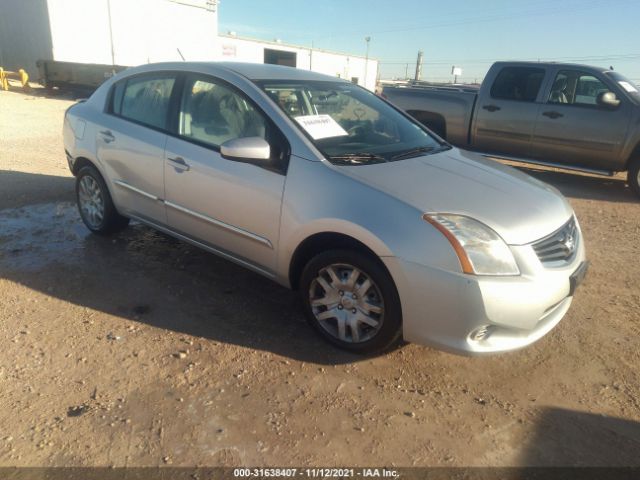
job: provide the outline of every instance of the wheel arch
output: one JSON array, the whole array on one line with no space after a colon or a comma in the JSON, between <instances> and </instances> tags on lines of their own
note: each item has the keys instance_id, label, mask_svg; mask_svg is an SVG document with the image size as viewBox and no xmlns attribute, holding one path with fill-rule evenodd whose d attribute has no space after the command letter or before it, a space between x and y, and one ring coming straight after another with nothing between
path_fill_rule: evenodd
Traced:
<instances>
[{"instance_id":1,"label":"wheel arch","mask_svg":"<svg viewBox=\"0 0 640 480\"><path fill-rule=\"evenodd\" d=\"M111 182L107 176L103 171L102 166L97 162L85 156L76 157L71 170L75 178L83 167L89 166L95 168L102 177L104 181L108 191L115 206L114 186ZM118 209L117 205L115 209Z\"/></svg>"},{"instance_id":2,"label":"wheel arch","mask_svg":"<svg viewBox=\"0 0 640 480\"><path fill-rule=\"evenodd\" d=\"M633 162L636 161L640 161L640 140L639 140L631 151L626 160L625 166L625 170L628 170Z\"/></svg>"},{"instance_id":3,"label":"wheel arch","mask_svg":"<svg viewBox=\"0 0 640 480\"><path fill-rule=\"evenodd\" d=\"M83 167L87 166L91 166L97 169L104 178L104 176L97 164L89 159L81 156L76 158L73 164L72 172L75 177Z\"/></svg>"},{"instance_id":4,"label":"wheel arch","mask_svg":"<svg viewBox=\"0 0 640 480\"><path fill-rule=\"evenodd\" d=\"M289 263L288 276L290 286L294 290L298 289L302 272L305 266L311 258L322 252L336 249L351 250L363 253L375 260L389 275L392 279L393 277L380 257L373 249L361 241L349 235L333 231L324 231L312 234L305 238L296 248L292 255Z\"/></svg>"},{"instance_id":5,"label":"wheel arch","mask_svg":"<svg viewBox=\"0 0 640 480\"><path fill-rule=\"evenodd\" d=\"M447 132L447 125L445 117L439 113L422 110L407 110L407 113L442 138L446 140Z\"/></svg>"}]
</instances>

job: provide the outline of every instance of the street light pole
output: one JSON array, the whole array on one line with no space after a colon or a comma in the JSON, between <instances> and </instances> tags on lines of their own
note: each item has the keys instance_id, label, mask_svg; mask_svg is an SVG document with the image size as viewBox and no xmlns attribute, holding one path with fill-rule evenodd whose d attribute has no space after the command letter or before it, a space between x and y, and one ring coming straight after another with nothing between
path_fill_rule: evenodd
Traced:
<instances>
[{"instance_id":1,"label":"street light pole","mask_svg":"<svg viewBox=\"0 0 640 480\"><path fill-rule=\"evenodd\" d=\"M109 27L109 31L110 43L111 53L112 67L116 66L115 65L115 52L114 47L113 30L112 26L111 7L111 0L107 0L108 23ZM115 75L115 68L112 68L112 74Z\"/></svg>"},{"instance_id":2,"label":"street light pole","mask_svg":"<svg viewBox=\"0 0 640 480\"><path fill-rule=\"evenodd\" d=\"M365 66L364 77L364 85L366 89L367 87L367 77L368 69L369 49L369 43L372 37L368 36L366 38L365 36L366 48Z\"/></svg>"}]
</instances>

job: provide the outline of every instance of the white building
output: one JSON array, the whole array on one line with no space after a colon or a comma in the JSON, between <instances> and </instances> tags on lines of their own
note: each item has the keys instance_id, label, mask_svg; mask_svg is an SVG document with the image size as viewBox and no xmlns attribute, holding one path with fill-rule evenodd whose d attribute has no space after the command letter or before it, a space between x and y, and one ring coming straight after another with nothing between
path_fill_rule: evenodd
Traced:
<instances>
[{"instance_id":1,"label":"white building","mask_svg":"<svg viewBox=\"0 0 640 480\"><path fill-rule=\"evenodd\" d=\"M272 42L241 37L231 34L219 34L219 60L248 62L255 63L268 63L285 65L347 79L373 91L375 87L378 73L378 61L364 56L345 54L307 47L288 44L277 41Z\"/></svg>"}]
</instances>

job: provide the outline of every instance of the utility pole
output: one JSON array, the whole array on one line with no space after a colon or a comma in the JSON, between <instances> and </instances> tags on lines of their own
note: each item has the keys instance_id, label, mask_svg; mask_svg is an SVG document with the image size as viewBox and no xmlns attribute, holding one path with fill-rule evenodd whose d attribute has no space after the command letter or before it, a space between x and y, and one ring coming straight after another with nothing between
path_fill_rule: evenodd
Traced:
<instances>
[{"instance_id":1,"label":"utility pole","mask_svg":"<svg viewBox=\"0 0 640 480\"><path fill-rule=\"evenodd\" d=\"M404 79L407 80L409 79L408 74L408 68L409 64L407 63L405 66L405 74Z\"/></svg>"},{"instance_id":2,"label":"utility pole","mask_svg":"<svg viewBox=\"0 0 640 480\"><path fill-rule=\"evenodd\" d=\"M367 78L368 68L369 48L369 43L372 37L368 36L364 38L366 43L366 55L365 60L364 81L364 85L366 89L367 87Z\"/></svg>"},{"instance_id":3,"label":"utility pole","mask_svg":"<svg viewBox=\"0 0 640 480\"><path fill-rule=\"evenodd\" d=\"M422 64L424 52L421 50L419 50L417 56L416 68L415 73L415 80L418 81L421 79L422 69Z\"/></svg>"},{"instance_id":4,"label":"utility pole","mask_svg":"<svg viewBox=\"0 0 640 480\"><path fill-rule=\"evenodd\" d=\"M107 0L108 21L110 41L111 53L112 66L115 66L115 53L114 46L113 33L111 13L111 1ZM112 75L115 75L115 68L112 68Z\"/></svg>"}]
</instances>

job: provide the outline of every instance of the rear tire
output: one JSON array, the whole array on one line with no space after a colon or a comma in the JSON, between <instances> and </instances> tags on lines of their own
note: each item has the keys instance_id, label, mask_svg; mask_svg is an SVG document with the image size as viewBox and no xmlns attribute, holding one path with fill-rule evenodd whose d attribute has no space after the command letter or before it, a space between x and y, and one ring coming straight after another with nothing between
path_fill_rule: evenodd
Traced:
<instances>
[{"instance_id":1,"label":"rear tire","mask_svg":"<svg viewBox=\"0 0 640 480\"><path fill-rule=\"evenodd\" d=\"M640 156L630 161L628 170L627 175L627 181L629 186L639 198L640 196Z\"/></svg>"},{"instance_id":2,"label":"rear tire","mask_svg":"<svg viewBox=\"0 0 640 480\"><path fill-rule=\"evenodd\" d=\"M78 173L76 179L76 199L80 215L86 227L94 233L102 235L107 235L124 229L129 223L129 218L123 216L118 213L114 205L106 184L98 170L93 166L84 166Z\"/></svg>"},{"instance_id":3,"label":"rear tire","mask_svg":"<svg viewBox=\"0 0 640 480\"><path fill-rule=\"evenodd\" d=\"M387 271L377 260L357 251L345 250L331 250L319 254L310 260L305 267L300 280L300 292L307 320L326 340L343 349L359 354L379 353L388 349L400 341L402 330L402 315L400 301L394 282Z\"/></svg>"}]
</instances>

